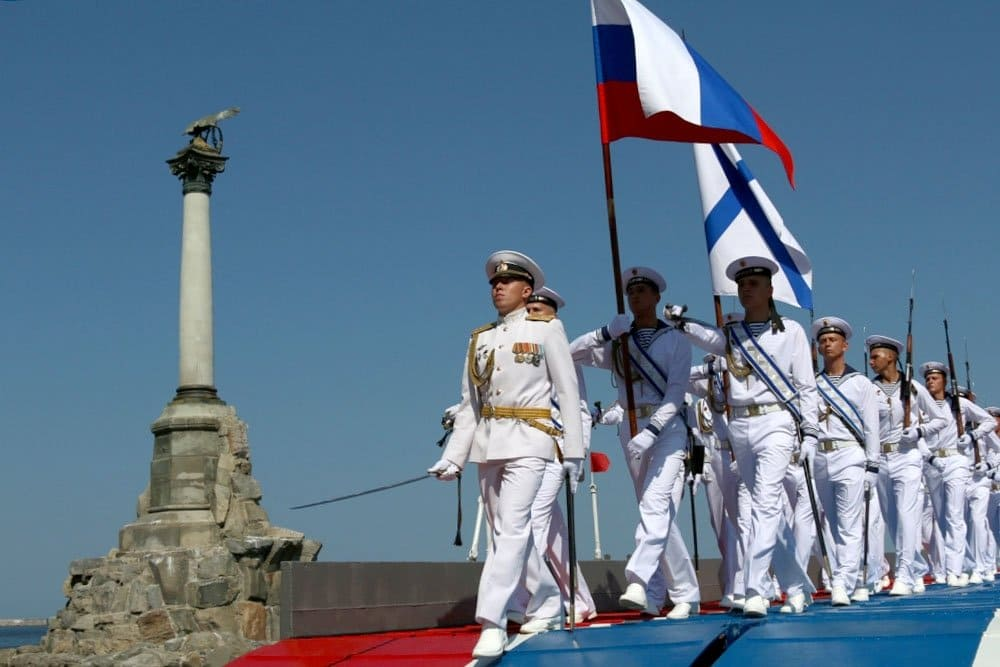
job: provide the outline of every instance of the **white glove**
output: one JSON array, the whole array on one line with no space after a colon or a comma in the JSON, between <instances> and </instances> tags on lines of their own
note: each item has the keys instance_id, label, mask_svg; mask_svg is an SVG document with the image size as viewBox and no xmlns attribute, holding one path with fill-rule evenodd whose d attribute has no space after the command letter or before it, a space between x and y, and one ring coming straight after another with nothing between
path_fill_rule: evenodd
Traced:
<instances>
[{"instance_id":1,"label":"white glove","mask_svg":"<svg viewBox=\"0 0 1000 667\"><path fill-rule=\"evenodd\" d=\"M616 339L629 332L631 325L631 319L629 315L623 314L618 314L607 324L607 329L612 339Z\"/></svg>"},{"instance_id":2,"label":"white glove","mask_svg":"<svg viewBox=\"0 0 1000 667\"><path fill-rule=\"evenodd\" d=\"M577 458L565 458L562 464L564 475L568 477L570 490L574 495L577 491L578 485L583 473L583 459Z\"/></svg>"},{"instance_id":3,"label":"white glove","mask_svg":"<svg viewBox=\"0 0 1000 667\"><path fill-rule=\"evenodd\" d=\"M971 435L967 432L961 435L958 439L958 444L960 447L967 448L972 444L973 440Z\"/></svg>"},{"instance_id":4,"label":"white glove","mask_svg":"<svg viewBox=\"0 0 1000 667\"><path fill-rule=\"evenodd\" d=\"M925 442L922 440L917 440L916 445L922 459L925 461L931 457L931 453Z\"/></svg>"},{"instance_id":5,"label":"white glove","mask_svg":"<svg viewBox=\"0 0 1000 667\"><path fill-rule=\"evenodd\" d=\"M972 467L973 471L979 473L983 473L987 472L990 468L988 464L984 461L980 461L979 463L975 463Z\"/></svg>"},{"instance_id":6,"label":"white glove","mask_svg":"<svg viewBox=\"0 0 1000 667\"><path fill-rule=\"evenodd\" d=\"M734 457L729 463L729 468L732 473L736 475L740 474L739 468L737 462L737 461Z\"/></svg>"},{"instance_id":7,"label":"white glove","mask_svg":"<svg viewBox=\"0 0 1000 667\"><path fill-rule=\"evenodd\" d=\"M818 441L816 437L812 435L805 435L800 445L799 456L799 460L802 465L809 464L810 468L814 468L814 461L817 449Z\"/></svg>"},{"instance_id":8,"label":"white glove","mask_svg":"<svg viewBox=\"0 0 1000 667\"><path fill-rule=\"evenodd\" d=\"M908 427L903 430L900 439L900 443L904 445L912 445L917 443L920 438L920 429L915 427Z\"/></svg>"},{"instance_id":9,"label":"white glove","mask_svg":"<svg viewBox=\"0 0 1000 667\"><path fill-rule=\"evenodd\" d=\"M664 320L680 329L684 329L684 321L683 316L688 307L681 305L668 304L664 304L663 313Z\"/></svg>"},{"instance_id":10,"label":"white glove","mask_svg":"<svg viewBox=\"0 0 1000 667\"><path fill-rule=\"evenodd\" d=\"M450 481L455 479L461 471L461 468L456 464L446 459L442 458L427 470L428 474L436 476L439 480L446 481Z\"/></svg>"},{"instance_id":11,"label":"white glove","mask_svg":"<svg viewBox=\"0 0 1000 667\"><path fill-rule=\"evenodd\" d=\"M865 483L873 492L876 490L879 477L879 473L866 470L865 475Z\"/></svg>"},{"instance_id":12,"label":"white glove","mask_svg":"<svg viewBox=\"0 0 1000 667\"><path fill-rule=\"evenodd\" d=\"M946 464L944 459L941 457L932 456L934 457L930 457L929 465L938 471L943 472L945 468Z\"/></svg>"},{"instance_id":13,"label":"white glove","mask_svg":"<svg viewBox=\"0 0 1000 667\"><path fill-rule=\"evenodd\" d=\"M696 497L698 492L699 487L702 485L703 479L702 474L698 474L692 475L689 473L686 480L690 487L692 495Z\"/></svg>"},{"instance_id":14,"label":"white glove","mask_svg":"<svg viewBox=\"0 0 1000 667\"><path fill-rule=\"evenodd\" d=\"M727 370L727 363L725 358L712 354L708 354L703 357L704 365L704 374L708 375L712 373L719 374Z\"/></svg>"},{"instance_id":15,"label":"white glove","mask_svg":"<svg viewBox=\"0 0 1000 667\"><path fill-rule=\"evenodd\" d=\"M647 428L640 431L636 436L631 439L627 445L628 452L634 459L640 459L644 454L655 442L658 436Z\"/></svg>"},{"instance_id":16,"label":"white glove","mask_svg":"<svg viewBox=\"0 0 1000 667\"><path fill-rule=\"evenodd\" d=\"M623 407L617 403L602 413L599 423L603 425L618 425L623 421L624 411Z\"/></svg>"}]
</instances>

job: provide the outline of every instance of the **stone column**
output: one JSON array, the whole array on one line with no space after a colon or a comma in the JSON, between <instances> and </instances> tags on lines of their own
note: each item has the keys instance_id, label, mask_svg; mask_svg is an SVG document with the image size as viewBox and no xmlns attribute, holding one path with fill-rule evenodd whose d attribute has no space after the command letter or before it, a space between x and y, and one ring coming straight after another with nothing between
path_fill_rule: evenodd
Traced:
<instances>
[{"instance_id":1,"label":"stone column","mask_svg":"<svg viewBox=\"0 0 1000 667\"><path fill-rule=\"evenodd\" d=\"M209 204L213 179L224 170L227 158L197 138L167 162L172 173L181 179L183 196L183 218L179 321L179 383L175 396L152 426L154 445L149 487L141 498L137 521L122 528L118 539L122 550L157 550L174 547L194 547L218 543L220 535L219 524L213 511L220 453L219 426L230 410L218 397L214 382L211 253Z\"/></svg>"}]
</instances>

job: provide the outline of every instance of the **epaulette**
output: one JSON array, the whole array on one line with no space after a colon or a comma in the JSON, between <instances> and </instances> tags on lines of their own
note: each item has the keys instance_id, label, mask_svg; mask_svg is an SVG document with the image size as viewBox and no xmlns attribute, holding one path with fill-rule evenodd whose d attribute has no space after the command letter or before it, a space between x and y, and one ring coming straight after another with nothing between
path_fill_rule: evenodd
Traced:
<instances>
[{"instance_id":1,"label":"epaulette","mask_svg":"<svg viewBox=\"0 0 1000 667\"><path fill-rule=\"evenodd\" d=\"M497 322L491 322L475 329L472 331L471 336L475 336L479 334L487 331L497 326Z\"/></svg>"},{"instance_id":2,"label":"epaulette","mask_svg":"<svg viewBox=\"0 0 1000 667\"><path fill-rule=\"evenodd\" d=\"M547 322L551 321L557 317L554 315L547 315L538 313L540 314L530 314L526 316L526 321L538 321Z\"/></svg>"}]
</instances>

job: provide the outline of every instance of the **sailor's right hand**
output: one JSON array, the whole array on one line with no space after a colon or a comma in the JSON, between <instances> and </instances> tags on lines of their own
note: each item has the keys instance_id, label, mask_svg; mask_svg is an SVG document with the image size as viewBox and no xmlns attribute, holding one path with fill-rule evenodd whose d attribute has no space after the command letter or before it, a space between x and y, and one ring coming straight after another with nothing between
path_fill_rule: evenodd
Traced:
<instances>
[{"instance_id":1,"label":"sailor's right hand","mask_svg":"<svg viewBox=\"0 0 1000 667\"><path fill-rule=\"evenodd\" d=\"M818 444L818 439L813 435L805 435L802 439L799 452L799 460L802 465L809 464L811 469L813 466Z\"/></svg>"},{"instance_id":2,"label":"sailor's right hand","mask_svg":"<svg viewBox=\"0 0 1000 667\"><path fill-rule=\"evenodd\" d=\"M607 327L608 333L612 339L616 339L629 332L631 325L631 319L629 315L625 314L618 314L608 323Z\"/></svg>"},{"instance_id":3,"label":"sailor's right hand","mask_svg":"<svg viewBox=\"0 0 1000 667\"><path fill-rule=\"evenodd\" d=\"M685 321L683 316L688 307L681 305L665 304L663 311L663 317L665 321L677 328L683 330L684 328Z\"/></svg>"},{"instance_id":4,"label":"sailor's right hand","mask_svg":"<svg viewBox=\"0 0 1000 667\"><path fill-rule=\"evenodd\" d=\"M918 440L920 440L922 436L922 432L920 428L911 426L904 429L900 437L900 443L909 446L917 444Z\"/></svg>"},{"instance_id":5,"label":"sailor's right hand","mask_svg":"<svg viewBox=\"0 0 1000 667\"><path fill-rule=\"evenodd\" d=\"M450 481L455 479L461 471L461 468L456 464L446 459L442 458L427 470L428 474L436 476L440 481Z\"/></svg>"}]
</instances>

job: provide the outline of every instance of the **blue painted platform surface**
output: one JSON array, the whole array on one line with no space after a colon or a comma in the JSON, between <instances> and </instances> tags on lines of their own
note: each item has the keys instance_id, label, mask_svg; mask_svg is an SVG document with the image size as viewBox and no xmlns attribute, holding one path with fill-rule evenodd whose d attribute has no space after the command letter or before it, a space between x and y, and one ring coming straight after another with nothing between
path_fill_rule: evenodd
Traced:
<instances>
[{"instance_id":1,"label":"blue painted platform surface","mask_svg":"<svg viewBox=\"0 0 1000 667\"><path fill-rule=\"evenodd\" d=\"M976 586L960 589L933 586L926 593L904 597L874 596L869 602L834 609L827 600L817 602L801 615L782 615L773 606L765 619L753 620L736 615L705 615L680 622L660 620L579 629L576 633L550 632L530 638L505 654L501 664L524 666L544 665L577 666L610 665L614 667L660 664L679 665L710 664L725 667L784 664L819 664L837 667L885 667L890 665L955 666L973 665L983 634L1000 605L1000 586Z\"/></svg>"}]
</instances>

